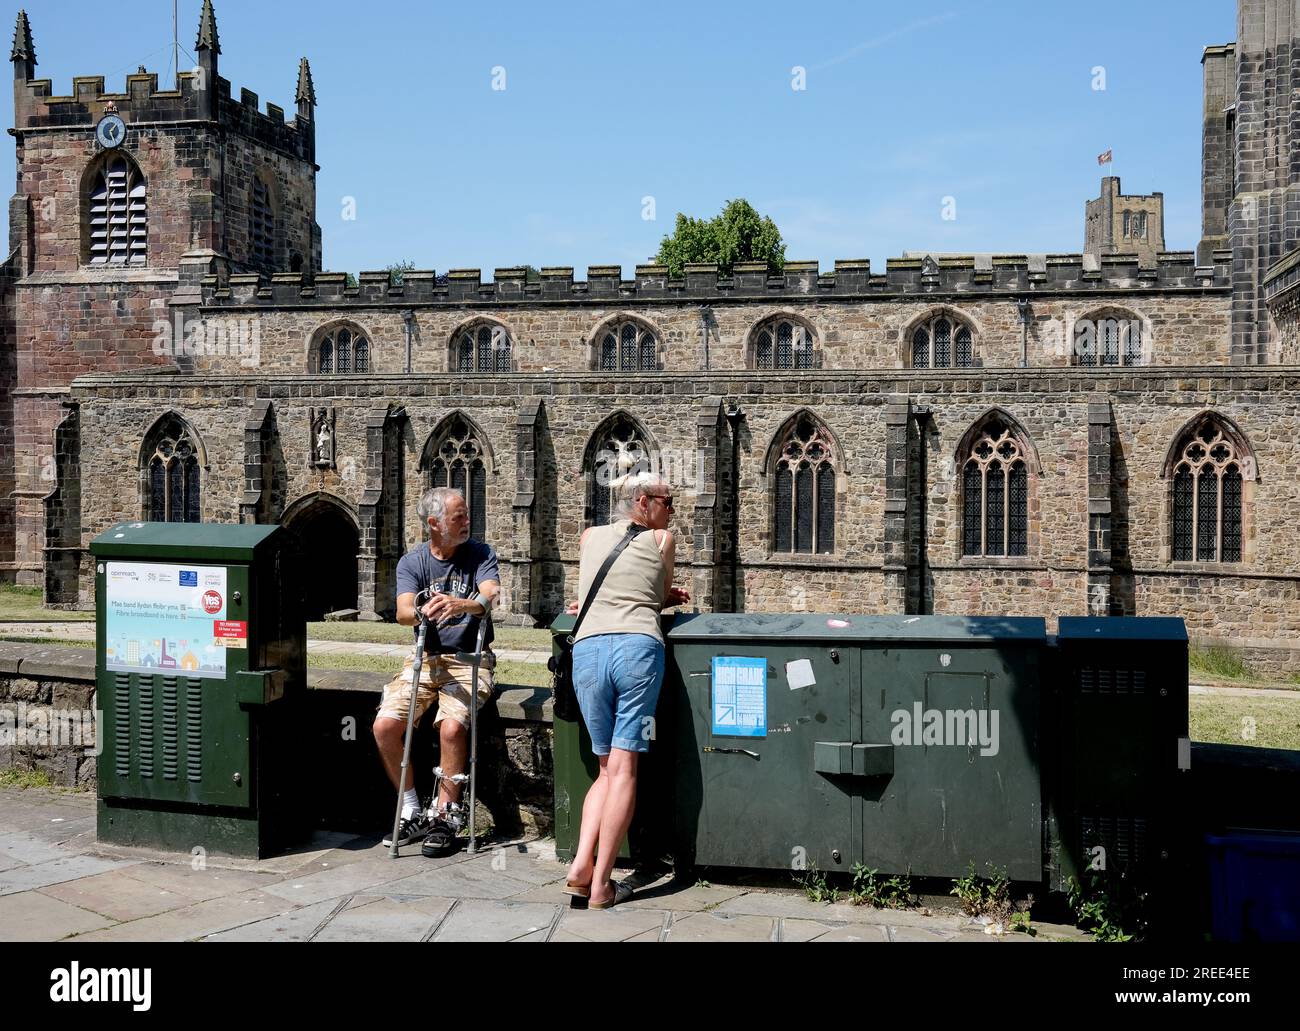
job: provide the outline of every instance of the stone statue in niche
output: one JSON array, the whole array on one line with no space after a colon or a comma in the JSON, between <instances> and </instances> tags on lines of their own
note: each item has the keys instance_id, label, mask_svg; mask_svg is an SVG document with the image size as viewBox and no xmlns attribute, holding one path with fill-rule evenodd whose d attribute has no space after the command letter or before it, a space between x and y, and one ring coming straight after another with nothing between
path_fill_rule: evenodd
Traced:
<instances>
[{"instance_id":1,"label":"stone statue in niche","mask_svg":"<svg viewBox=\"0 0 1300 1031\"><path fill-rule=\"evenodd\" d=\"M335 467L335 413L333 408L310 408L311 439L311 466L320 469L329 469Z\"/></svg>"}]
</instances>

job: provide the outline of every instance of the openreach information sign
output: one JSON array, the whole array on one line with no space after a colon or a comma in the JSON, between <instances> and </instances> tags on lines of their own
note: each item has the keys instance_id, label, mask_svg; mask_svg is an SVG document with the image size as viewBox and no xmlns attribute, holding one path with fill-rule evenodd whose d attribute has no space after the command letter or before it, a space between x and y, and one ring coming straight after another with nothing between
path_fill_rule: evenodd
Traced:
<instances>
[{"instance_id":1,"label":"openreach information sign","mask_svg":"<svg viewBox=\"0 0 1300 1031\"><path fill-rule=\"evenodd\" d=\"M178 674L192 677L226 679L226 648L247 648L247 621L226 620L227 567L167 563L108 561L105 570L105 662L107 670L148 674Z\"/></svg>"}]
</instances>

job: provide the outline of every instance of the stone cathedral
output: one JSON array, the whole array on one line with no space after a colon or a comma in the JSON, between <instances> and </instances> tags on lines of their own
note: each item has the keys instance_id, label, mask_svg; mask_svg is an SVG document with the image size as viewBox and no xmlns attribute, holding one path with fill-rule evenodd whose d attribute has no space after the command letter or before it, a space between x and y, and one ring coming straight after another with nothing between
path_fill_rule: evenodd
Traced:
<instances>
[{"instance_id":1,"label":"stone cathedral","mask_svg":"<svg viewBox=\"0 0 1300 1031\"><path fill-rule=\"evenodd\" d=\"M311 555L313 616L354 607L363 619L392 618L396 559L422 537L414 506L428 485L463 487L475 531L502 556L503 620L545 624L576 591L577 538L585 526L608 517L612 477L653 468L675 483L680 578L701 610L1047 615L1181 614L1195 640L1237 646L1262 671L1300 672L1300 138L1300 14L1292 0L1239 0L1236 40L1203 50L1202 237L1194 252L1165 250L1162 194L1126 195L1112 176L1086 204L1083 251L1042 255L906 254L875 270L867 260L734 266L688 265L679 279L660 266L566 268L382 272L324 273L316 206L315 86L304 58L289 111L221 78L217 16L205 1L196 44L197 66L166 89L144 67L119 84L78 76L66 96L38 77L33 25L20 12L11 48L17 181L9 206L10 250L0 275L0 557L4 580L41 585L51 605L93 605L88 540L121 520L280 522L296 531Z\"/></svg>"}]
</instances>

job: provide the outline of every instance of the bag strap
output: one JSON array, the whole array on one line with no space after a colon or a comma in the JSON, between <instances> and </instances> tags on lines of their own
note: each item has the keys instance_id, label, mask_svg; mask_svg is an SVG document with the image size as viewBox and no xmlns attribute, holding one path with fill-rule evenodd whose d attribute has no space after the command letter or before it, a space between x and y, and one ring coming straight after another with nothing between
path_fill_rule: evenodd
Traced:
<instances>
[{"instance_id":1,"label":"bag strap","mask_svg":"<svg viewBox=\"0 0 1300 1031\"><path fill-rule=\"evenodd\" d=\"M573 626L567 636L570 641L574 639L608 572L618 557L637 535L645 531L646 527L632 523L625 535L611 551L604 561L593 580L586 599Z\"/></svg>"}]
</instances>

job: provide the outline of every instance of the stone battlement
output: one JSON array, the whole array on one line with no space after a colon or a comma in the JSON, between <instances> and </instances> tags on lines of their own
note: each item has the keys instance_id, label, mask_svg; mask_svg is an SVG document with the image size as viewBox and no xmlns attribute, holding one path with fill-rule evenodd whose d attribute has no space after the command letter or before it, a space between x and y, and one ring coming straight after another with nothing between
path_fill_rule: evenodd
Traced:
<instances>
[{"instance_id":1,"label":"stone battlement","mask_svg":"<svg viewBox=\"0 0 1300 1031\"><path fill-rule=\"evenodd\" d=\"M832 271L822 273L816 261L787 261L783 273L771 274L762 262L737 263L730 278L721 276L715 264L687 264L683 278L670 278L667 265L637 264L634 279L623 279L621 265L588 266L586 281L575 280L573 267L543 267L537 282L528 282L523 268L497 268L491 281L483 281L480 269L454 269L441 276L430 270L405 272L398 281L388 271L362 272L350 287L345 273L209 275L202 278L202 305L214 307L259 305L268 307L320 303L356 305L531 301L607 301L631 298L712 301L783 297L840 299L879 296L1038 294L1044 293L1230 289L1230 270L1227 252L1215 252L1213 265L1196 267L1193 252L1160 252L1154 266L1139 266L1137 255L1109 255L1094 263L1079 253L1032 257L1020 255L888 259L884 274L873 274L869 260L836 260Z\"/></svg>"}]
</instances>

